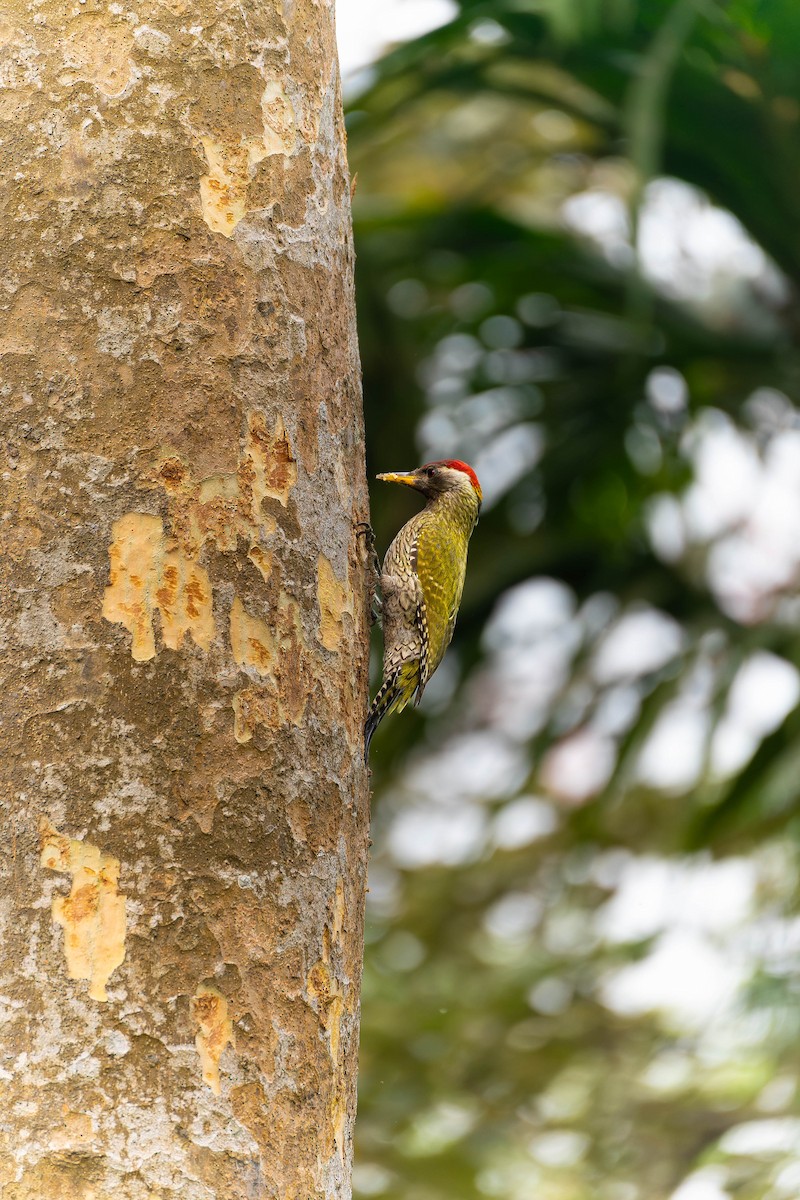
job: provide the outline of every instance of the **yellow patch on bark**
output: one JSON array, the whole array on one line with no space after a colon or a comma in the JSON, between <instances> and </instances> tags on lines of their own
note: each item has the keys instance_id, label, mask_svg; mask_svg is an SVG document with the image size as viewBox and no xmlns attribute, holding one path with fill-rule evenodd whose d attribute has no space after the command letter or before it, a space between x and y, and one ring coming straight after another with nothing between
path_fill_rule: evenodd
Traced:
<instances>
[{"instance_id":1,"label":"yellow patch on bark","mask_svg":"<svg viewBox=\"0 0 800 1200\"><path fill-rule=\"evenodd\" d=\"M237 693L232 700L234 715L234 738L241 743L249 742L258 726L273 730L289 723L299 727L315 682L313 656L309 653L304 637L298 604L284 595L280 600L269 629L275 656L268 678L258 684L251 684Z\"/></svg>"},{"instance_id":2,"label":"yellow patch on bark","mask_svg":"<svg viewBox=\"0 0 800 1200\"><path fill-rule=\"evenodd\" d=\"M63 81L68 84L80 81L88 82L109 99L123 94L135 77L135 68L130 54L134 44L132 35L126 26L120 23L109 24L108 18L86 14L72 23L72 31L67 40L66 61L74 66L74 70L68 71Z\"/></svg>"},{"instance_id":3,"label":"yellow patch on bark","mask_svg":"<svg viewBox=\"0 0 800 1200\"><path fill-rule=\"evenodd\" d=\"M52 919L64 928L64 945L69 978L90 981L89 995L97 1001L107 1001L106 985L112 973L125 959L126 901L118 892L120 862L88 842L72 839L58 832L44 816L39 821L41 867L73 875L70 896L53 898Z\"/></svg>"},{"instance_id":4,"label":"yellow patch on bark","mask_svg":"<svg viewBox=\"0 0 800 1200\"><path fill-rule=\"evenodd\" d=\"M275 655L275 645L272 630L264 621L247 613L238 597L235 597L231 608L230 629L231 644L235 661L240 666L250 666L261 674L268 674Z\"/></svg>"},{"instance_id":5,"label":"yellow patch on bark","mask_svg":"<svg viewBox=\"0 0 800 1200\"><path fill-rule=\"evenodd\" d=\"M195 1038L195 1043L200 1059L203 1079L216 1095L220 1094L219 1060L227 1044L235 1045L235 1040L232 1022L228 1014L228 1004L226 998L213 986L201 984L191 1000L192 1016L199 1028Z\"/></svg>"},{"instance_id":6,"label":"yellow patch on bark","mask_svg":"<svg viewBox=\"0 0 800 1200\"><path fill-rule=\"evenodd\" d=\"M273 725L275 706L272 698L268 716L262 709L262 698L257 689L250 687L237 692L232 699L232 705L234 716L234 738L240 744L245 744L252 739L257 724Z\"/></svg>"},{"instance_id":7,"label":"yellow patch on bark","mask_svg":"<svg viewBox=\"0 0 800 1200\"><path fill-rule=\"evenodd\" d=\"M208 173L202 176L199 182L201 207L203 218L211 230L229 237L246 212L246 194L249 177L247 151L241 146L227 147L204 136L201 140L208 167Z\"/></svg>"},{"instance_id":8,"label":"yellow patch on bark","mask_svg":"<svg viewBox=\"0 0 800 1200\"><path fill-rule=\"evenodd\" d=\"M334 1064L338 1064L339 1052L341 1023L344 1003L341 995L334 995L331 1001L328 1025L330 1038L331 1056Z\"/></svg>"},{"instance_id":9,"label":"yellow patch on bark","mask_svg":"<svg viewBox=\"0 0 800 1200\"><path fill-rule=\"evenodd\" d=\"M303 637L299 606L282 595L270 627L258 621L259 630L253 641L263 644L265 631L274 655L267 680L260 684L250 684L233 697L234 722L234 738L241 743L249 742L258 726L273 730L283 725L300 725L314 685L313 661ZM246 636L246 622L253 622L241 608L245 623L236 616L236 628L242 659L235 658L242 665L247 643L250 653L259 653ZM231 642L234 636L234 611L231 607ZM255 666L255 661L248 661L248 665Z\"/></svg>"},{"instance_id":10,"label":"yellow patch on bark","mask_svg":"<svg viewBox=\"0 0 800 1200\"><path fill-rule=\"evenodd\" d=\"M306 990L309 997L316 1001L317 1011L321 1025L328 1032L331 1058L335 1065L338 1061L341 1023L344 1005L343 997L338 984L326 962L320 960L311 968L306 981Z\"/></svg>"},{"instance_id":11,"label":"yellow patch on bark","mask_svg":"<svg viewBox=\"0 0 800 1200\"><path fill-rule=\"evenodd\" d=\"M278 499L283 507L287 507L290 490L296 485L298 477L297 463L293 455L282 417L278 415L273 433L269 431L263 412L251 411L248 415L248 427L243 458L239 472L239 485L243 495L250 495L251 519L256 525L260 521L262 501L268 497Z\"/></svg>"},{"instance_id":12,"label":"yellow patch on bark","mask_svg":"<svg viewBox=\"0 0 800 1200\"><path fill-rule=\"evenodd\" d=\"M248 211L248 186L258 164L270 155L293 153L296 141L295 117L291 102L277 81L269 81L261 98L263 135L222 142L203 135L200 139L209 171L200 178L200 201L203 218L211 230L229 238Z\"/></svg>"},{"instance_id":13,"label":"yellow patch on bark","mask_svg":"<svg viewBox=\"0 0 800 1200\"><path fill-rule=\"evenodd\" d=\"M115 522L112 528L113 540L109 550L110 582L104 593L102 615L108 621L121 624L132 634L132 658L137 661L145 661L155 657L154 612L160 612L163 642L168 649L178 650L187 632L201 649L208 650L214 638L211 586L205 569L178 550L167 550L162 523L158 517L140 513L129 513Z\"/></svg>"},{"instance_id":14,"label":"yellow patch on bark","mask_svg":"<svg viewBox=\"0 0 800 1200\"><path fill-rule=\"evenodd\" d=\"M264 124L264 140L265 156L278 153L291 154L295 147L297 137L294 111L291 102L279 83L274 80L267 83L261 98L261 107Z\"/></svg>"},{"instance_id":15,"label":"yellow patch on bark","mask_svg":"<svg viewBox=\"0 0 800 1200\"><path fill-rule=\"evenodd\" d=\"M235 474L219 474L210 476L200 481L198 497L200 504L206 504L216 500L238 500L238 481Z\"/></svg>"},{"instance_id":16,"label":"yellow patch on bark","mask_svg":"<svg viewBox=\"0 0 800 1200\"><path fill-rule=\"evenodd\" d=\"M341 943L344 926L345 903L344 890L341 880L338 880L333 907L331 931L333 940L335 944L340 945Z\"/></svg>"},{"instance_id":17,"label":"yellow patch on bark","mask_svg":"<svg viewBox=\"0 0 800 1200\"><path fill-rule=\"evenodd\" d=\"M257 545L252 545L248 551L248 557L256 566L265 582L269 579L272 571L273 560L270 552ZM274 522L273 524L273 533L274 531Z\"/></svg>"},{"instance_id":18,"label":"yellow patch on bark","mask_svg":"<svg viewBox=\"0 0 800 1200\"><path fill-rule=\"evenodd\" d=\"M344 1154L346 1123L347 1117L346 1100L344 1088L340 1082L332 1096L329 1105L329 1119L333 1132L334 1145L340 1156Z\"/></svg>"},{"instance_id":19,"label":"yellow patch on bark","mask_svg":"<svg viewBox=\"0 0 800 1200\"><path fill-rule=\"evenodd\" d=\"M69 1109L68 1105L63 1104L60 1126L55 1128L49 1135L49 1145L52 1150L81 1151L86 1152L97 1131L94 1119L88 1113L73 1111Z\"/></svg>"},{"instance_id":20,"label":"yellow patch on bark","mask_svg":"<svg viewBox=\"0 0 800 1200\"><path fill-rule=\"evenodd\" d=\"M320 625L319 640L326 649L332 651L338 650L343 634L343 613L352 614L352 597L349 588L339 582L334 573L331 562L321 553L318 558L318 600L320 612Z\"/></svg>"},{"instance_id":21,"label":"yellow patch on bark","mask_svg":"<svg viewBox=\"0 0 800 1200\"><path fill-rule=\"evenodd\" d=\"M188 559L178 551L174 550L166 554L161 565L161 585L156 589L155 596L161 615L163 637L165 646L170 649L178 649L186 633L190 634L199 647L208 651L214 636L211 587L206 571L198 564Z\"/></svg>"},{"instance_id":22,"label":"yellow patch on bark","mask_svg":"<svg viewBox=\"0 0 800 1200\"><path fill-rule=\"evenodd\" d=\"M17 31L7 18L3 17L0 20L0 47L15 43L19 36Z\"/></svg>"}]
</instances>

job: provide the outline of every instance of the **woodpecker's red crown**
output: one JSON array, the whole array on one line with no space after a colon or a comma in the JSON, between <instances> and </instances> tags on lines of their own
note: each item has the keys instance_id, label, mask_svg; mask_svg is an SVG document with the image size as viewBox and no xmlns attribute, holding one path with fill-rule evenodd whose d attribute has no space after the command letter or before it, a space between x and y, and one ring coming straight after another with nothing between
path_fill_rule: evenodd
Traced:
<instances>
[{"instance_id":1,"label":"woodpecker's red crown","mask_svg":"<svg viewBox=\"0 0 800 1200\"><path fill-rule=\"evenodd\" d=\"M439 458L434 462L424 462L422 467L417 467L417 472L422 473L430 467L445 467L451 470L458 470L468 478L476 493L479 500L483 501L483 494L479 480L473 469L468 462L462 462L461 458Z\"/></svg>"},{"instance_id":2,"label":"woodpecker's red crown","mask_svg":"<svg viewBox=\"0 0 800 1200\"><path fill-rule=\"evenodd\" d=\"M479 498L482 498L482 490L477 476L473 468L468 464L461 460L450 459L452 460L438 460L432 463L426 464L420 469L424 470L427 466L438 467L444 467L460 471L467 475L471 482L474 489L478 494Z\"/></svg>"}]
</instances>

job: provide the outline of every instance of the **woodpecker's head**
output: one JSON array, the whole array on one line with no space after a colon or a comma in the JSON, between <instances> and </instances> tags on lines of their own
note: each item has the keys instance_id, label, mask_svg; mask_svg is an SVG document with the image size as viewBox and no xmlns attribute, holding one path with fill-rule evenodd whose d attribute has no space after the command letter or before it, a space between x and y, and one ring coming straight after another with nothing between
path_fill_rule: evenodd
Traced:
<instances>
[{"instance_id":1,"label":"woodpecker's head","mask_svg":"<svg viewBox=\"0 0 800 1200\"><path fill-rule=\"evenodd\" d=\"M475 471L467 464L459 460L440 460L422 465L410 473L384 473L377 476L380 480L405 484L421 492L430 502L447 493L460 493L476 503L479 509L482 501L482 491Z\"/></svg>"}]
</instances>

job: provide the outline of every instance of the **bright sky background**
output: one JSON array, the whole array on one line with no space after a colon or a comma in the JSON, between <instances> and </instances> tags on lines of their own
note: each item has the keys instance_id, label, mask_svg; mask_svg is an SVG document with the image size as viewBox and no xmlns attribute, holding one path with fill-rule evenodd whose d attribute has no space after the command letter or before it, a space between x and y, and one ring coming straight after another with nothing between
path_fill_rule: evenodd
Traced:
<instances>
[{"instance_id":1,"label":"bright sky background","mask_svg":"<svg viewBox=\"0 0 800 1200\"><path fill-rule=\"evenodd\" d=\"M390 44L418 36L448 21L456 11L456 5L449 0L336 0L337 33L341 70L345 76L369 64Z\"/></svg>"}]
</instances>

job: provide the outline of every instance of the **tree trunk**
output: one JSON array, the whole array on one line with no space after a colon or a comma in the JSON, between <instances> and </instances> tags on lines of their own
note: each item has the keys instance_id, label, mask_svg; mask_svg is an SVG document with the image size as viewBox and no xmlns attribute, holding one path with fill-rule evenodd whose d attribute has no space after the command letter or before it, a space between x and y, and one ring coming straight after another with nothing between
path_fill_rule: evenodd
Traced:
<instances>
[{"instance_id":1,"label":"tree trunk","mask_svg":"<svg viewBox=\"0 0 800 1200\"><path fill-rule=\"evenodd\" d=\"M349 204L331 0L122 0L8 0L0 17L0 331L2 444L0 654L4 810L0 1004L0 1192L5 1200L218 1200L349 1197L369 793L360 747L367 681L366 554L355 525L367 512L353 299Z\"/></svg>"}]
</instances>

